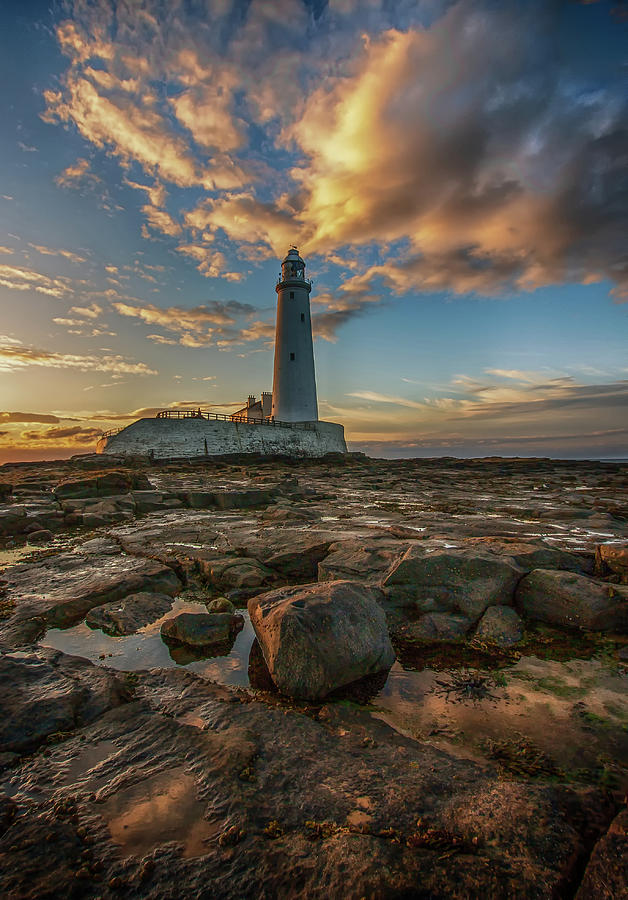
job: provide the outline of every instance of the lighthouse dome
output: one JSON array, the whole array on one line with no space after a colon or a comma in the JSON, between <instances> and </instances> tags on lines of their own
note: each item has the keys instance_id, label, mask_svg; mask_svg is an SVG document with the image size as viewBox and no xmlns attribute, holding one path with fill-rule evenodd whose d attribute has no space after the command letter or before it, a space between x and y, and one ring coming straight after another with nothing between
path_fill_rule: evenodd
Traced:
<instances>
[{"instance_id":1,"label":"lighthouse dome","mask_svg":"<svg viewBox=\"0 0 628 900\"><path fill-rule=\"evenodd\" d=\"M282 263L282 280L304 280L305 276L305 261L300 257L297 247L291 247L288 252Z\"/></svg>"}]
</instances>

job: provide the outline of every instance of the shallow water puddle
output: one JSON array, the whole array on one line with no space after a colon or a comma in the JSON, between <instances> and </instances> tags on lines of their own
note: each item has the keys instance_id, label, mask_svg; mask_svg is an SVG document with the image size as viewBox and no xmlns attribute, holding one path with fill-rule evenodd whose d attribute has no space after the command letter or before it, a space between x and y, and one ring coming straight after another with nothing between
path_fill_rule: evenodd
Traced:
<instances>
[{"instance_id":1,"label":"shallow water puddle","mask_svg":"<svg viewBox=\"0 0 628 900\"><path fill-rule=\"evenodd\" d=\"M100 808L100 813L106 820L113 842L119 845L125 855L142 856L159 845L174 841L183 844L183 858L192 858L205 855L208 851L208 842L219 832L219 825L211 823L204 819L205 803L198 801L195 780L180 767L144 780L114 794L105 801Z\"/></svg>"},{"instance_id":2,"label":"shallow water puddle","mask_svg":"<svg viewBox=\"0 0 628 900\"><path fill-rule=\"evenodd\" d=\"M95 663L123 671L131 671L156 668L184 667L209 679L228 685L247 686L249 652L255 636L246 610L239 610L245 621L243 629L238 634L230 651L225 654L212 656L211 647L203 648L170 647L161 639L160 628L164 619L180 612L202 613L207 611L205 605L201 603L176 599L170 611L162 618L132 635L117 637L112 637L97 629L92 629L84 623L65 629L50 629L41 641L41 645L86 658Z\"/></svg>"},{"instance_id":3,"label":"shallow water puddle","mask_svg":"<svg viewBox=\"0 0 628 900\"><path fill-rule=\"evenodd\" d=\"M458 755L490 758L495 743L507 743L515 750L522 737L567 773L583 769L593 773L609 766L614 769L620 784L628 786L628 768L623 768L622 761L628 760L628 676L608 671L599 660L574 660L563 662L524 657L514 665L495 673L461 669L442 672L426 669L419 671L405 670L396 662L382 691L373 701L374 715L405 735L429 742Z\"/></svg>"},{"instance_id":4,"label":"shallow water puddle","mask_svg":"<svg viewBox=\"0 0 628 900\"><path fill-rule=\"evenodd\" d=\"M585 771L587 781L609 780L609 786L628 786L628 723L628 672L597 659L561 661L525 656L515 664L492 672L453 666L443 671L430 668L405 669L396 661L382 687L369 705L366 697L354 698L403 735L431 743L449 753L482 761L506 756L516 764L520 753L543 756L545 766L553 766L570 779ZM110 637L83 624L66 630L50 629L41 644L123 671L181 666L220 684L270 690L273 686L259 679L260 653L250 653L256 638L247 613L242 609L245 625L230 649L208 648L168 647L160 637L160 620L128 637ZM71 765L68 776L76 780L99 764L108 748L88 748ZM166 617L181 611L205 612L205 604L177 599ZM204 729L203 718L195 710L181 717L181 723Z\"/></svg>"}]
</instances>

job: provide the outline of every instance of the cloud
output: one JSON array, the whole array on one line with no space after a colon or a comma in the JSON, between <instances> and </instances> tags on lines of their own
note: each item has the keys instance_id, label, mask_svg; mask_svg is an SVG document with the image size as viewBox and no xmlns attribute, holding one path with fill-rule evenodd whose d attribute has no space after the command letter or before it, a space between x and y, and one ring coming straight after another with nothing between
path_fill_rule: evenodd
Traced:
<instances>
[{"instance_id":1,"label":"cloud","mask_svg":"<svg viewBox=\"0 0 628 900\"><path fill-rule=\"evenodd\" d=\"M50 442L66 444L77 444L82 445L95 443L99 438L101 434L101 429L94 427L89 427L73 426L71 427L49 428L50 429L28 431L22 432L22 438L30 442L42 442L46 443Z\"/></svg>"},{"instance_id":2,"label":"cloud","mask_svg":"<svg viewBox=\"0 0 628 900\"><path fill-rule=\"evenodd\" d=\"M137 162L150 174L158 174L163 178L179 186L197 185L203 181L193 158L189 153L185 141L170 130L166 119L152 107L153 98L148 93L141 105L122 93L107 96L105 85L88 70L83 73L76 67L68 72L63 91L44 91L47 107L47 121L72 122L84 138L99 148L108 148L125 163Z\"/></svg>"},{"instance_id":3,"label":"cloud","mask_svg":"<svg viewBox=\"0 0 628 900\"><path fill-rule=\"evenodd\" d=\"M20 141L19 143L18 141L18 147L24 152L38 152L38 148L34 147L35 146L28 145Z\"/></svg>"},{"instance_id":4,"label":"cloud","mask_svg":"<svg viewBox=\"0 0 628 900\"><path fill-rule=\"evenodd\" d=\"M49 414L43 414L19 412L0 412L0 423L21 423L36 422L50 424L55 424L61 422L57 416Z\"/></svg>"},{"instance_id":5,"label":"cloud","mask_svg":"<svg viewBox=\"0 0 628 900\"><path fill-rule=\"evenodd\" d=\"M441 385L436 396L406 397L367 389L349 394L357 403L341 406L321 400L325 416L341 417L350 441L363 442L374 441L382 446L387 442L400 442L400 446L432 447L435 455L445 452L447 446L467 448L462 455L481 455L491 446L508 453L509 441L525 456L536 450L525 448L526 442L542 453L544 440L546 451L558 456L570 449L570 454L626 456L625 430L616 426L625 420L628 403L628 380L618 380L601 383L583 383L571 375L558 375L506 369L488 377L459 375L448 385ZM582 438L579 452L577 448L578 432Z\"/></svg>"},{"instance_id":6,"label":"cloud","mask_svg":"<svg viewBox=\"0 0 628 900\"><path fill-rule=\"evenodd\" d=\"M174 339L165 337L165 336L157 334L146 334L147 339L159 344L166 345L176 345L180 342Z\"/></svg>"},{"instance_id":7,"label":"cloud","mask_svg":"<svg viewBox=\"0 0 628 900\"><path fill-rule=\"evenodd\" d=\"M313 299L314 311L312 317L312 326L314 335L330 342L336 342L338 338L338 330L345 324L353 319L362 315L374 304L381 304L382 296L363 289L355 278L343 283L333 295L325 291L315 294ZM325 307L322 311L317 311L319 306Z\"/></svg>"},{"instance_id":8,"label":"cloud","mask_svg":"<svg viewBox=\"0 0 628 900\"><path fill-rule=\"evenodd\" d=\"M69 188L76 188L87 182L98 183L102 180L90 170L90 164L88 160L84 158L78 158L75 163L65 168L54 180L59 186Z\"/></svg>"},{"instance_id":9,"label":"cloud","mask_svg":"<svg viewBox=\"0 0 628 900\"><path fill-rule=\"evenodd\" d=\"M59 276L53 278L26 267L0 265L0 285L13 290L23 291L32 290L52 297L61 298L74 293L69 279Z\"/></svg>"},{"instance_id":10,"label":"cloud","mask_svg":"<svg viewBox=\"0 0 628 900\"><path fill-rule=\"evenodd\" d=\"M42 255L51 256L60 256L69 260L75 263L84 263L86 258L66 249L51 248L44 246L31 243L27 245Z\"/></svg>"},{"instance_id":11,"label":"cloud","mask_svg":"<svg viewBox=\"0 0 628 900\"><path fill-rule=\"evenodd\" d=\"M343 248L375 251L359 282L365 295L379 296L375 281L398 293L440 291L489 295L526 291L555 283L611 281L617 301L628 299L628 265L625 255L627 189L623 175L628 138L625 93L617 80L593 81L576 53L555 51L563 4L531 0L432 2L306 3L297 1L208 4L210 28L182 3L172 8L149 0L142 8L104 1L98 4L74 3L72 17L58 24L57 38L70 63L58 90L46 91L46 120L73 126L90 145L119 159L127 185L146 191L144 234L178 238L180 252L194 260L204 275L235 280L239 275L227 260L234 246L243 258L255 261L279 254L293 241L339 265ZM339 326L378 301L322 311L317 324L320 334L332 340ZM58 177L69 185L88 173L83 157ZM169 187L191 188L192 205L168 203ZM130 175L137 170L155 181L149 187Z\"/></svg>"},{"instance_id":12,"label":"cloud","mask_svg":"<svg viewBox=\"0 0 628 900\"><path fill-rule=\"evenodd\" d=\"M73 369L85 372L90 371L112 372L121 374L152 375L159 374L144 363L130 361L119 355L91 356L59 353L25 346L15 340L10 342L0 339L0 371L15 372L32 366L48 368Z\"/></svg>"},{"instance_id":13,"label":"cloud","mask_svg":"<svg viewBox=\"0 0 628 900\"><path fill-rule=\"evenodd\" d=\"M197 267L200 272L207 277L216 277L220 276L229 281L239 281L244 277L243 273L224 271L225 265L225 259L224 254L205 244L188 243L179 245L176 249L180 253L191 257L200 263Z\"/></svg>"},{"instance_id":14,"label":"cloud","mask_svg":"<svg viewBox=\"0 0 628 900\"><path fill-rule=\"evenodd\" d=\"M224 67L217 72L204 72L203 76L210 82L196 85L181 93L171 101L175 114L180 122L189 130L195 140L199 145L223 152L238 150L246 141L246 123L233 114L233 89L238 87L238 76ZM225 188L233 185L224 184Z\"/></svg>"},{"instance_id":15,"label":"cloud","mask_svg":"<svg viewBox=\"0 0 628 900\"><path fill-rule=\"evenodd\" d=\"M232 342L236 335L241 335L251 329L239 329L235 327L239 318L248 317L256 311L254 306L236 301L221 302L213 300L211 303L191 308L176 307L160 308L151 304L133 306L126 303L115 302L111 305L120 315L139 319L147 324L160 326L178 335L178 344L189 347L198 347ZM149 339L158 343L173 343L162 336L151 334ZM241 340L255 339L245 337Z\"/></svg>"},{"instance_id":16,"label":"cloud","mask_svg":"<svg viewBox=\"0 0 628 900\"><path fill-rule=\"evenodd\" d=\"M209 228L211 232L220 229L232 240L238 243L253 245L267 257L271 257L284 253L286 247L298 238L303 229L295 219L294 209L288 208L283 209L273 202L261 202L251 192L235 194L228 193L218 199L207 199L185 214L185 224L191 229L196 231Z\"/></svg>"},{"instance_id":17,"label":"cloud","mask_svg":"<svg viewBox=\"0 0 628 900\"><path fill-rule=\"evenodd\" d=\"M615 202L626 143L623 103L615 93L579 95L577 85L559 77L551 40L539 40L539 35L552 33L550 5L544 13L538 4L492 6L463 2L456 4L428 30L390 31L366 43L353 75L319 87L308 97L302 117L285 132L310 158L292 174L303 182L306 198L299 218L316 228L307 246L324 251L338 245L403 240L408 244L394 264L379 265L372 270L400 292L413 289L490 293L509 287L526 290L562 280L623 279L621 233L625 223L623 206Z\"/></svg>"},{"instance_id":18,"label":"cloud","mask_svg":"<svg viewBox=\"0 0 628 900\"><path fill-rule=\"evenodd\" d=\"M89 319L97 319L102 314L103 310L101 306L96 303L92 303L89 307L84 307L74 306L69 309L69 313Z\"/></svg>"},{"instance_id":19,"label":"cloud","mask_svg":"<svg viewBox=\"0 0 628 900\"><path fill-rule=\"evenodd\" d=\"M401 397L388 395L372 391L359 391L347 394L349 396L378 403L390 404L415 409L424 410L427 404Z\"/></svg>"},{"instance_id":20,"label":"cloud","mask_svg":"<svg viewBox=\"0 0 628 900\"><path fill-rule=\"evenodd\" d=\"M181 232L181 227L166 210L160 209L147 203L141 208L147 220L149 227L154 230L170 236L178 236Z\"/></svg>"}]
</instances>

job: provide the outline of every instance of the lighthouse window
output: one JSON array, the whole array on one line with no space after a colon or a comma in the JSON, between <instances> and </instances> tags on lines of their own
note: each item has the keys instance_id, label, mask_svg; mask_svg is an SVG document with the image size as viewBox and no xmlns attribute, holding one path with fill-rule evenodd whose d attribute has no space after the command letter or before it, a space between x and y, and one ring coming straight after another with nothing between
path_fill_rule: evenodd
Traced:
<instances>
[{"instance_id":1,"label":"lighthouse window","mask_svg":"<svg viewBox=\"0 0 628 900\"><path fill-rule=\"evenodd\" d=\"M294 291L290 291L290 299L294 299Z\"/></svg>"},{"instance_id":2,"label":"lighthouse window","mask_svg":"<svg viewBox=\"0 0 628 900\"><path fill-rule=\"evenodd\" d=\"M290 361L294 361L295 359L295 353L291 352L293 353L290 353Z\"/></svg>"},{"instance_id":3,"label":"lighthouse window","mask_svg":"<svg viewBox=\"0 0 628 900\"><path fill-rule=\"evenodd\" d=\"M305 316L302 312L300 316L301 322L304 322L305 320Z\"/></svg>"}]
</instances>

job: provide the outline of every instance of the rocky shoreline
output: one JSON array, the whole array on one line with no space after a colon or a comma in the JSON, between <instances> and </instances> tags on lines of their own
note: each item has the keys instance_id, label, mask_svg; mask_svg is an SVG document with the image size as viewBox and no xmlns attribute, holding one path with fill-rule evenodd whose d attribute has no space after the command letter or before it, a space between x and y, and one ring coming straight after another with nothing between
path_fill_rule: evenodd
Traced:
<instances>
[{"instance_id":1,"label":"rocky shoreline","mask_svg":"<svg viewBox=\"0 0 628 900\"><path fill-rule=\"evenodd\" d=\"M0 892L9 897L332 897L542 897L615 898L628 891L628 698L628 466L619 463L518 459L383 461L352 454L312 461L256 458L152 463L100 457L0 467ZM141 665L149 639L169 649L166 668ZM91 657L79 630L101 635L106 652ZM210 677L217 660L240 670L239 680ZM78 656L53 648L75 629ZM134 649L115 656L125 639ZM331 609L326 632L316 630Z\"/></svg>"}]
</instances>

